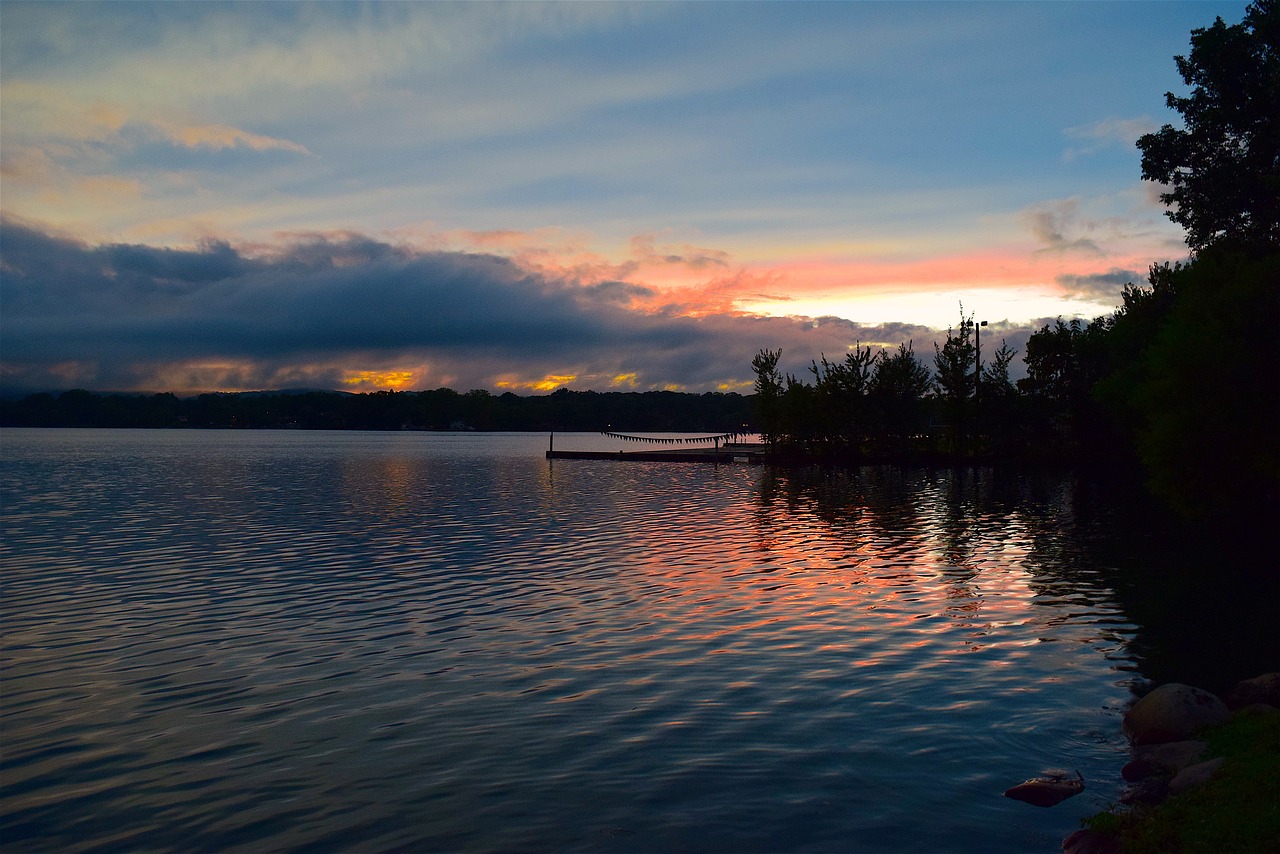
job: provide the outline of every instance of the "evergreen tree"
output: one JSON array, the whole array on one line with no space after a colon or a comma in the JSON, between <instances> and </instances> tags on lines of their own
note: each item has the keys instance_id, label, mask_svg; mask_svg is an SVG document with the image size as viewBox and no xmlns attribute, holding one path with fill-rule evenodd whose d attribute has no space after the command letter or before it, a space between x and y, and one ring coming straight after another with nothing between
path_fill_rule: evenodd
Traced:
<instances>
[{"instance_id":1,"label":"evergreen tree","mask_svg":"<svg viewBox=\"0 0 1280 854\"><path fill-rule=\"evenodd\" d=\"M778 367L782 352L763 349L752 360L752 368L756 376L754 387L756 394L756 405L762 438L767 442L775 442L781 433L782 399L784 388Z\"/></svg>"}]
</instances>

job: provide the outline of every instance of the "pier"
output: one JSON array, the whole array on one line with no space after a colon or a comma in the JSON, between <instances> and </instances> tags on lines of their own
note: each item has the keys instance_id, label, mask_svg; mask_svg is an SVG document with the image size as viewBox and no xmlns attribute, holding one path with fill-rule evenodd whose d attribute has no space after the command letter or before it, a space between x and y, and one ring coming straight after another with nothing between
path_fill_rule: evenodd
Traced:
<instances>
[{"instance_id":1,"label":"pier","mask_svg":"<svg viewBox=\"0 0 1280 854\"><path fill-rule=\"evenodd\" d=\"M727 444L718 448L676 448L629 451L590 451L546 450L546 459L609 460L635 462L688 462L730 464L762 464L766 459L766 446L762 444Z\"/></svg>"}]
</instances>

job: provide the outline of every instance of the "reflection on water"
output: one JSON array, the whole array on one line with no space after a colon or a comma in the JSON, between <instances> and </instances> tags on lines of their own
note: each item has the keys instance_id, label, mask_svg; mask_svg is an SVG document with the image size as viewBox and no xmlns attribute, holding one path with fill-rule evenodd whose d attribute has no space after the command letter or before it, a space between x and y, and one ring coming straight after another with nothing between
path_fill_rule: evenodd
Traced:
<instances>
[{"instance_id":1,"label":"reflection on water","mask_svg":"<svg viewBox=\"0 0 1280 854\"><path fill-rule=\"evenodd\" d=\"M36 850L358 847L362 850L747 851L1046 851L1116 794L1121 753L1117 719L1143 661L1132 653L1139 633L1107 568L1096 564L1075 484L1063 477L871 468L852 474L723 466L542 460L545 436L9 430L4 441L4 672L0 839ZM1078 768L1092 782L1085 794L1049 811L1001 798L1003 788L1057 765Z\"/></svg>"}]
</instances>

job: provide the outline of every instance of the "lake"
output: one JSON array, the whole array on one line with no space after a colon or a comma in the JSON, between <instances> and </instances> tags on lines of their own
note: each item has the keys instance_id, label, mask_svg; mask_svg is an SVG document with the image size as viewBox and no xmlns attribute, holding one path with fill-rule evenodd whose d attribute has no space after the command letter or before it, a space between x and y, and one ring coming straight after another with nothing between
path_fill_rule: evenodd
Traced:
<instances>
[{"instance_id":1,"label":"lake","mask_svg":"<svg viewBox=\"0 0 1280 854\"><path fill-rule=\"evenodd\" d=\"M234 850L745 852L902 851L1047 852L1120 793L1120 716L1142 679L1175 671L1155 629L1130 613L1142 600L1102 561L1107 498L1066 474L876 468L841 473L738 465L545 460L546 434L45 430L3 432L3 662L0 839L11 851ZM1053 768L1077 770L1089 781L1084 794L1046 810L1002 797L1003 789ZM592 434L555 435L556 449L613 449L616 441Z\"/></svg>"}]
</instances>

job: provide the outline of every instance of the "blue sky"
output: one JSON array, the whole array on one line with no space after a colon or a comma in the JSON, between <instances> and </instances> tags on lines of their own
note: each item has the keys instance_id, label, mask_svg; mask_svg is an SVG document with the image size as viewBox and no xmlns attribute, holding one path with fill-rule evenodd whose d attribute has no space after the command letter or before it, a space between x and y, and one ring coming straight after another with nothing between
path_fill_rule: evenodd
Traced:
<instances>
[{"instance_id":1,"label":"blue sky","mask_svg":"<svg viewBox=\"0 0 1280 854\"><path fill-rule=\"evenodd\" d=\"M1245 2L923 3L5 3L0 4L0 211L5 219L1 384L14 388L57 386L189 390L315 385L340 388L617 388L746 389L755 350L781 347L794 367L854 344L912 342L923 355L965 304L1016 346L1046 318L1101 315L1115 306L1124 281L1142 281L1149 263L1186 257L1181 236L1141 177L1135 137L1177 117L1164 107L1164 92L1181 89L1172 56L1186 53L1191 29L1242 18Z\"/></svg>"}]
</instances>

